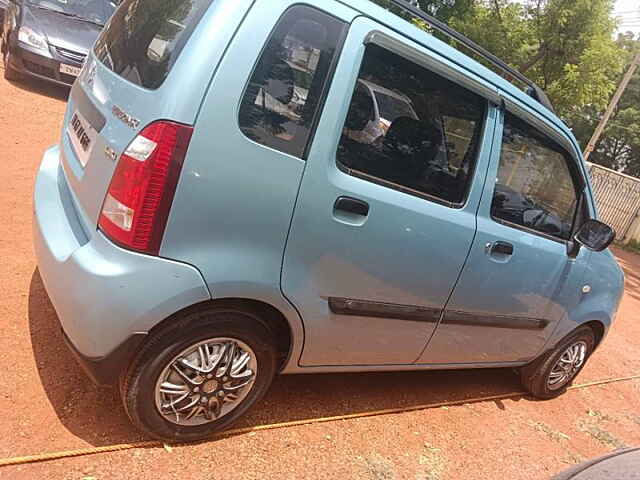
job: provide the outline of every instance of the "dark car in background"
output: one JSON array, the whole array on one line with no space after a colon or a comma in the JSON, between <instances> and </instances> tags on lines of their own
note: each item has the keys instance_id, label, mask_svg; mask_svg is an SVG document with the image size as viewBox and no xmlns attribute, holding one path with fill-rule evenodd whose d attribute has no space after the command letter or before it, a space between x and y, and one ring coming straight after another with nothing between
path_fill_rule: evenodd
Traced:
<instances>
[{"instance_id":1,"label":"dark car in background","mask_svg":"<svg viewBox=\"0 0 640 480\"><path fill-rule=\"evenodd\" d=\"M7 9L9 2L9 0L0 0L0 26L3 25L4 17L5 10ZM0 32L2 31L0 28Z\"/></svg>"},{"instance_id":2,"label":"dark car in background","mask_svg":"<svg viewBox=\"0 0 640 480\"><path fill-rule=\"evenodd\" d=\"M18 80L25 76L32 76L62 85L72 85L79 73L85 58L103 27L117 7L118 2L114 0L0 0L0 2L8 2L2 26L2 42L0 46L4 67L4 77L9 80Z\"/></svg>"}]
</instances>

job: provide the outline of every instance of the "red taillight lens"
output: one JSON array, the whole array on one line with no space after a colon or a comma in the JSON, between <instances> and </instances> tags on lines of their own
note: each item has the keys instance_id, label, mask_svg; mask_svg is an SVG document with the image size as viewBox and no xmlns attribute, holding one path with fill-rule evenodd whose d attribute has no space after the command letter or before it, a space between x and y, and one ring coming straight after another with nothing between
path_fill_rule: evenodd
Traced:
<instances>
[{"instance_id":1,"label":"red taillight lens","mask_svg":"<svg viewBox=\"0 0 640 480\"><path fill-rule=\"evenodd\" d=\"M190 139L193 131L193 127L165 121L159 121L149 125L134 139L120 158L109 187L99 219L99 228L113 241L123 247L154 255L158 254L171 206Z\"/></svg>"}]
</instances>

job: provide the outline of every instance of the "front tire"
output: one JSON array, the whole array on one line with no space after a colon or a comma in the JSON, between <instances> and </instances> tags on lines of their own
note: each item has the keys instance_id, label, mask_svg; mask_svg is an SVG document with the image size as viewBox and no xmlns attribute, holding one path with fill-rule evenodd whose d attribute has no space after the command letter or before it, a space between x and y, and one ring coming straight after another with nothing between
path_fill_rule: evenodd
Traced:
<instances>
[{"instance_id":1,"label":"front tire","mask_svg":"<svg viewBox=\"0 0 640 480\"><path fill-rule=\"evenodd\" d=\"M151 436L164 441L194 441L204 439L228 427L266 394L275 374L277 354L273 335L260 321L251 314L234 310L217 308L191 312L172 322L149 339L121 380L121 393L125 410L136 427Z\"/></svg>"},{"instance_id":2,"label":"front tire","mask_svg":"<svg viewBox=\"0 0 640 480\"><path fill-rule=\"evenodd\" d=\"M9 61L10 54L8 45L5 46L3 57L3 69L4 67L3 74L5 79L9 81L17 81L21 80L22 76L19 72L16 71L10 66Z\"/></svg>"},{"instance_id":3,"label":"front tire","mask_svg":"<svg viewBox=\"0 0 640 480\"><path fill-rule=\"evenodd\" d=\"M586 325L577 329L562 341L555 348L538 359L520 370L522 384L534 397L542 399L551 399L563 394L584 367L595 346L595 338L593 330Z\"/></svg>"}]
</instances>

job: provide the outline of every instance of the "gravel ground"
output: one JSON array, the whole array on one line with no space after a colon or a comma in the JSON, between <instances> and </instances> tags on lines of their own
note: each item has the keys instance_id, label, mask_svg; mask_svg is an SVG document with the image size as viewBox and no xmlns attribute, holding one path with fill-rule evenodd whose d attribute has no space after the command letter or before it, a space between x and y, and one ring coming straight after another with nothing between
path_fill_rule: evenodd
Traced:
<instances>
[{"instance_id":1,"label":"gravel ground","mask_svg":"<svg viewBox=\"0 0 640 480\"><path fill-rule=\"evenodd\" d=\"M554 401L540 402L526 398L480 403L238 435L194 446L135 450L26 465L0 468L0 477L15 479L47 478L66 479L158 478L231 479L272 478L329 478L445 480L450 479L544 479L577 462L626 445L640 445L640 381L635 380L573 391ZM34 178L43 150L58 140L67 91L31 81L12 85L0 79L0 139L2 162L0 173L0 232L0 359L4 369L0 379L0 404L5 417L0 423L0 458L142 440L127 420L114 390L96 388L89 382L62 343L54 311L43 288L31 247L31 197ZM255 425L478 397L521 390L516 376L509 370L324 375L279 377L266 398L239 426ZM627 289L615 327L588 365L577 383L640 374L640 326L636 314L640 306L640 258L625 252L616 252L627 274Z\"/></svg>"}]
</instances>

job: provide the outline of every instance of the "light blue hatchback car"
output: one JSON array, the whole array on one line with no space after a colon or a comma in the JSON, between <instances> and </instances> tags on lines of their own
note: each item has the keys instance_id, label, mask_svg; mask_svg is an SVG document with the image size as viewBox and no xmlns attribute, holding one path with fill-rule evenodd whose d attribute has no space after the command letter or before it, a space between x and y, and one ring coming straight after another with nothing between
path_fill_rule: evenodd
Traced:
<instances>
[{"instance_id":1,"label":"light blue hatchback car","mask_svg":"<svg viewBox=\"0 0 640 480\"><path fill-rule=\"evenodd\" d=\"M563 392L610 329L623 291L623 274L608 249L615 233L599 221L579 145L539 89L529 84L527 93L459 51L369 0L191 0L125 0L103 31L71 91L60 142L45 153L35 184L34 242L41 276L59 317L66 341L92 379L101 384L119 383L125 408L134 424L152 436L167 440L195 440L227 427L264 395L276 373L348 372L499 367L520 367L523 383L535 397L550 398ZM447 29L402 0L391 2L447 33ZM468 41L470 47L520 82L529 82Z\"/></svg>"}]
</instances>

